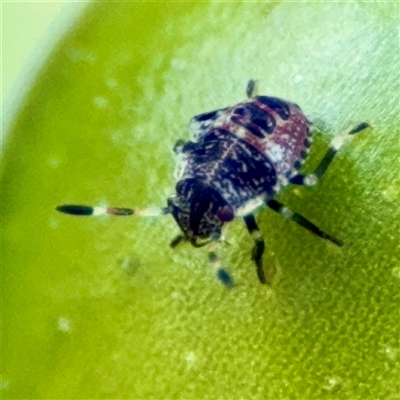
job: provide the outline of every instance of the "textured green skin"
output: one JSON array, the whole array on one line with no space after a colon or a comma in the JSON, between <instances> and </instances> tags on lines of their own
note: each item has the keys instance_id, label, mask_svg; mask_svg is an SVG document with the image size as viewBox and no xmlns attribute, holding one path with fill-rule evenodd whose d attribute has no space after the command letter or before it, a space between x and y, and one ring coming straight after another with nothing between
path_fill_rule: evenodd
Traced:
<instances>
[{"instance_id":1,"label":"textured green skin","mask_svg":"<svg viewBox=\"0 0 400 400\"><path fill-rule=\"evenodd\" d=\"M13 128L4 156L3 186L3 398L149 398L390 399L398 398L398 316L400 268L399 255L399 180L398 169L399 139L398 26L399 4L283 3L270 4L242 3L196 4L96 4L59 46L35 84ZM156 220L118 219L80 219L55 213L54 206L70 202L124 206L163 205L173 186L173 143L180 137L187 137L187 123L194 114L235 103L244 97L243 88L249 78L259 78L261 92L295 100L312 120L325 121L304 171L311 171L322 156L330 139L338 132L366 119L374 128L346 144L324 178L314 189L298 188L286 191L279 199L346 243L340 250L267 210L257 216L268 243L264 264L278 270L272 287L259 285L249 255L252 244L242 224L233 222L221 256L239 284L230 292L221 286L207 268L204 251L184 246L172 252L167 243L178 230L170 217Z\"/></svg>"}]
</instances>

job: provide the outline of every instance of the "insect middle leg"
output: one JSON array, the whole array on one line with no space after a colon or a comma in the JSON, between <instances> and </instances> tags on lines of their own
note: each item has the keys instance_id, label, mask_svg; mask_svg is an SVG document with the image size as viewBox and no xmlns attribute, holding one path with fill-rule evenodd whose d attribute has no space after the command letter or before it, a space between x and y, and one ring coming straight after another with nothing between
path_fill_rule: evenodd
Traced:
<instances>
[{"instance_id":1,"label":"insect middle leg","mask_svg":"<svg viewBox=\"0 0 400 400\"><path fill-rule=\"evenodd\" d=\"M334 159L338 151L342 146L346 140L350 138L351 136L360 132L368 128L370 125L364 122L354 127L350 132L346 132L335 137L330 144L328 149L326 153L313 173L305 175L303 174L298 174L294 176L290 179L290 183L300 185L310 186L314 186L323 176Z\"/></svg>"},{"instance_id":2,"label":"insect middle leg","mask_svg":"<svg viewBox=\"0 0 400 400\"><path fill-rule=\"evenodd\" d=\"M339 247L343 246L343 242L339 239L326 233L319 228L317 226L301 215L292 211L282 203L277 201L273 199L266 202L267 206L276 212L280 214L286 218L291 220L308 230L314 234L322 238L330 241Z\"/></svg>"},{"instance_id":3,"label":"insect middle leg","mask_svg":"<svg viewBox=\"0 0 400 400\"><path fill-rule=\"evenodd\" d=\"M254 215L251 214L244 216L244 221L248 230L252 237L254 242L254 246L252 252L252 258L255 262L257 273L259 279L262 284L266 284L266 280L263 268L262 258L263 252L264 254L265 246L264 239L260 230L256 222Z\"/></svg>"}]
</instances>

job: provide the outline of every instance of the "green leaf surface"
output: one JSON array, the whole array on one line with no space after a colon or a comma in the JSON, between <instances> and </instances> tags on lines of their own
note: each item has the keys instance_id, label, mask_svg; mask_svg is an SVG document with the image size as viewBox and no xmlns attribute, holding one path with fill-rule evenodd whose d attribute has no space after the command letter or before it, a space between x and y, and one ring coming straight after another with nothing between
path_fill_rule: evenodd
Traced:
<instances>
[{"instance_id":1,"label":"green leaf surface","mask_svg":"<svg viewBox=\"0 0 400 400\"><path fill-rule=\"evenodd\" d=\"M30 93L14 125L3 161L3 399L159 399L399 399L399 294L400 272L399 237L399 4L371 2L282 2L127 3L121 2L93 3L56 49ZM365 120L374 127L348 141L321 182L314 188L290 187L278 199L346 243L339 249L265 209L256 216L268 244L263 263L278 272L271 287L260 285L250 258L252 243L241 221L231 222L220 256L238 285L229 291L216 280L206 258L206 250L182 246L174 250L167 245L179 230L171 218L81 218L57 214L53 207L66 203L125 206L165 205L174 187L172 146L178 138L188 139L188 121L193 115L234 104L244 99L247 79L258 78L261 92L296 101L319 129L305 172L316 166L334 135Z\"/></svg>"}]
</instances>

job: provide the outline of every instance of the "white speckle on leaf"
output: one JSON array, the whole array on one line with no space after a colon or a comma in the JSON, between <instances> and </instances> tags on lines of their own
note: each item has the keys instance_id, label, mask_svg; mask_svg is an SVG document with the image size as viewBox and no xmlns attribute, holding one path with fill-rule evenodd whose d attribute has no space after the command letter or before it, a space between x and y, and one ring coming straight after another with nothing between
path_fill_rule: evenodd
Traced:
<instances>
[{"instance_id":1,"label":"white speckle on leaf","mask_svg":"<svg viewBox=\"0 0 400 400\"><path fill-rule=\"evenodd\" d=\"M298 74L293 78L294 83L298 84L299 83L304 79L302 75Z\"/></svg>"},{"instance_id":2,"label":"white speckle on leaf","mask_svg":"<svg viewBox=\"0 0 400 400\"><path fill-rule=\"evenodd\" d=\"M51 229L55 229L59 227L59 220L58 220L54 218L50 218L49 221L49 225Z\"/></svg>"},{"instance_id":3,"label":"white speckle on leaf","mask_svg":"<svg viewBox=\"0 0 400 400\"><path fill-rule=\"evenodd\" d=\"M111 132L110 133L108 137L113 144L120 145L123 141L125 144L125 135L123 130L118 129Z\"/></svg>"},{"instance_id":4,"label":"white speckle on leaf","mask_svg":"<svg viewBox=\"0 0 400 400\"><path fill-rule=\"evenodd\" d=\"M130 257L126 256L123 260L121 264L121 269L123 270L127 270L129 267L130 261Z\"/></svg>"},{"instance_id":5,"label":"white speckle on leaf","mask_svg":"<svg viewBox=\"0 0 400 400\"><path fill-rule=\"evenodd\" d=\"M187 62L183 59L172 59L171 61L171 65L172 69L180 71L184 70L186 68Z\"/></svg>"},{"instance_id":6,"label":"white speckle on leaf","mask_svg":"<svg viewBox=\"0 0 400 400\"><path fill-rule=\"evenodd\" d=\"M1 390L4 390L8 388L9 386L9 381L7 380L2 380L1 383Z\"/></svg>"},{"instance_id":7,"label":"white speckle on leaf","mask_svg":"<svg viewBox=\"0 0 400 400\"><path fill-rule=\"evenodd\" d=\"M69 59L73 62L86 62L90 64L94 64L95 63L97 59L94 53L88 51L83 49L77 48L72 48L67 51L67 55Z\"/></svg>"},{"instance_id":8,"label":"white speckle on leaf","mask_svg":"<svg viewBox=\"0 0 400 400\"><path fill-rule=\"evenodd\" d=\"M393 361L397 359L399 351L399 349L397 348L392 347L388 346L383 346L379 351L379 352L384 354L388 359Z\"/></svg>"},{"instance_id":9,"label":"white speckle on leaf","mask_svg":"<svg viewBox=\"0 0 400 400\"><path fill-rule=\"evenodd\" d=\"M47 163L50 167L55 168L59 167L59 166L61 162L59 158L55 156L53 156L49 158Z\"/></svg>"},{"instance_id":10,"label":"white speckle on leaf","mask_svg":"<svg viewBox=\"0 0 400 400\"><path fill-rule=\"evenodd\" d=\"M98 96L94 98L94 104L99 108L105 108L108 104L108 100L106 98L99 96Z\"/></svg>"},{"instance_id":11,"label":"white speckle on leaf","mask_svg":"<svg viewBox=\"0 0 400 400\"><path fill-rule=\"evenodd\" d=\"M114 78L109 78L111 79L107 79L106 82L107 87L112 88L114 88L118 86L118 81Z\"/></svg>"},{"instance_id":12,"label":"white speckle on leaf","mask_svg":"<svg viewBox=\"0 0 400 400\"><path fill-rule=\"evenodd\" d=\"M400 191L397 185L391 185L386 188L386 189L382 191L382 196L386 201L397 204L399 196L399 193Z\"/></svg>"},{"instance_id":13,"label":"white speckle on leaf","mask_svg":"<svg viewBox=\"0 0 400 400\"><path fill-rule=\"evenodd\" d=\"M400 267L394 267L392 270L392 275L397 278L400 279Z\"/></svg>"},{"instance_id":14,"label":"white speckle on leaf","mask_svg":"<svg viewBox=\"0 0 400 400\"><path fill-rule=\"evenodd\" d=\"M189 369L193 367L197 360L197 358L196 354L192 351L187 351L185 355L185 360L187 364L187 368Z\"/></svg>"},{"instance_id":15,"label":"white speckle on leaf","mask_svg":"<svg viewBox=\"0 0 400 400\"><path fill-rule=\"evenodd\" d=\"M339 377L329 377L325 379L327 380L327 384L324 385L323 388L328 391L331 391L337 387L341 382L341 378Z\"/></svg>"},{"instance_id":16,"label":"white speckle on leaf","mask_svg":"<svg viewBox=\"0 0 400 400\"><path fill-rule=\"evenodd\" d=\"M72 331L71 323L70 319L66 317L59 317L57 323L58 330L59 330L62 332L68 333Z\"/></svg>"}]
</instances>

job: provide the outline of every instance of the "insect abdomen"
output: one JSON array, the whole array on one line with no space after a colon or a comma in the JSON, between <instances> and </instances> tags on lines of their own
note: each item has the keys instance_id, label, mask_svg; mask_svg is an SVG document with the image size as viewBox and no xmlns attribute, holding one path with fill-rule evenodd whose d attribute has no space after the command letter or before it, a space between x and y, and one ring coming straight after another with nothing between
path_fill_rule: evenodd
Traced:
<instances>
[{"instance_id":1,"label":"insect abdomen","mask_svg":"<svg viewBox=\"0 0 400 400\"><path fill-rule=\"evenodd\" d=\"M295 175L307 156L311 143L309 123L306 117L297 105L277 98L265 96L258 96L247 102L240 103L230 109L226 116L223 126L234 135L241 138L260 152L267 156L274 168L280 185L286 185L288 177Z\"/></svg>"},{"instance_id":2,"label":"insect abdomen","mask_svg":"<svg viewBox=\"0 0 400 400\"><path fill-rule=\"evenodd\" d=\"M311 145L310 124L304 114L296 104L275 97L263 96L258 96L234 106L199 115L192 118L191 125L194 138L198 143L189 142L190 146L195 145L198 163L206 163L213 158L218 161L222 155L220 147L215 142L219 140L229 141L228 138L216 139L216 131L223 131L238 139L238 147L246 143L255 151L246 157L256 158L261 157L268 170L263 179L257 175L253 180L259 186L267 185L275 179L276 185L274 189L278 192L280 187L287 184L290 177L294 176L302 165L308 154L308 149ZM200 154L208 146L204 143L210 143L208 154ZM240 164L244 165L248 164L241 159ZM238 154L246 151L244 146ZM234 190L241 193L241 187ZM267 194L272 190L268 187ZM210 164L209 169L215 168ZM273 174L274 179L270 179Z\"/></svg>"}]
</instances>

